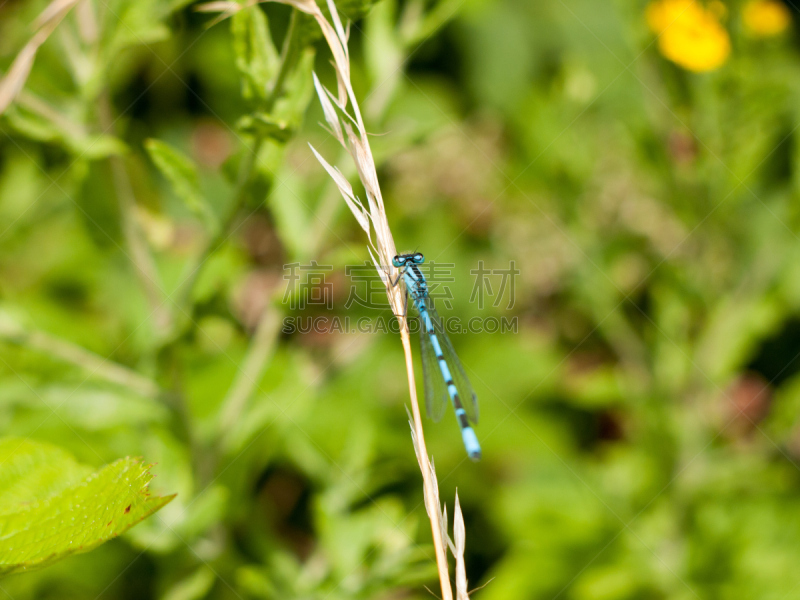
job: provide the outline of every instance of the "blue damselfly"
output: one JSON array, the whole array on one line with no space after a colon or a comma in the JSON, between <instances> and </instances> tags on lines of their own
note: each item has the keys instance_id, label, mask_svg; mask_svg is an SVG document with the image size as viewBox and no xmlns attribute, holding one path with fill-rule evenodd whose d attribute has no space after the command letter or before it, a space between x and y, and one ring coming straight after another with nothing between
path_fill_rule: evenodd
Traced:
<instances>
[{"instance_id":1,"label":"blue damselfly","mask_svg":"<svg viewBox=\"0 0 800 600\"><path fill-rule=\"evenodd\" d=\"M428 415L437 423L442 417L446 409L448 398L452 402L468 456L475 462L481 458L481 448L470 422L478 424L478 408L476 395L445 331L439 316L433 305L426 280L418 266L424 262L424 257L421 253L399 254L393 258L393 265L401 271L393 284L396 286L402 276L408 293L417 309L422 323L420 334L426 405Z\"/></svg>"}]
</instances>

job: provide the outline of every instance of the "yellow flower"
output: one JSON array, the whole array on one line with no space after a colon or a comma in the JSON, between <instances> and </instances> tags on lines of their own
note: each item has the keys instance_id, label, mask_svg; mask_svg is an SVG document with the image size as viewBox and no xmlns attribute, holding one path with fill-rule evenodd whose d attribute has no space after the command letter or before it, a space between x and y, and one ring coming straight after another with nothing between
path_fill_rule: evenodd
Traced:
<instances>
[{"instance_id":1,"label":"yellow flower","mask_svg":"<svg viewBox=\"0 0 800 600\"><path fill-rule=\"evenodd\" d=\"M791 19L789 10L784 3L776 0L750 0L743 9L743 20L745 28L750 34L759 37L773 36L781 33L787 29L790 23Z\"/></svg>"},{"instance_id":2,"label":"yellow flower","mask_svg":"<svg viewBox=\"0 0 800 600\"><path fill-rule=\"evenodd\" d=\"M712 2L707 9L695 0L654 0L648 7L646 17L651 30L658 35L658 47L663 56L690 71L699 72L709 71L718 68L727 60L731 50L730 39L728 33L719 20L724 13L724 5L718 2Z\"/></svg>"}]
</instances>

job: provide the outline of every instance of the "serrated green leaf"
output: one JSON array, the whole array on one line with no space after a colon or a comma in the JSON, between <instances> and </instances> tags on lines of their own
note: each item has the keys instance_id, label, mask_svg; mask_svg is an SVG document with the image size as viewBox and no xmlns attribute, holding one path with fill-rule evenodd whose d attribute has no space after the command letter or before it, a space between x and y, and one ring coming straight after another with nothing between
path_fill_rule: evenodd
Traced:
<instances>
[{"instance_id":1,"label":"serrated green leaf","mask_svg":"<svg viewBox=\"0 0 800 600\"><path fill-rule=\"evenodd\" d=\"M0 442L0 508L0 514L15 511L18 506L35 498L43 500L57 494L90 474L90 468L77 462L69 453L55 446L33 442L22 438L6 438Z\"/></svg>"},{"instance_id":2,"label":"serrated green leaf","mask_svg":"<svg viewBox=\"0 0 800 600\"><path fill-rule=\"evenodd\" d=\"M86 552L124 532L171 501L174 496L150 497L147 486L152 476L139 459L123 458L93 473L90 468L79 464L66 452L49 444L18 438L0 439L0 575L40 568L72 554Z\"/></svg>"},{"instance_id":3,"label":"serrated green leaf","mask_svg":"<svg viewBox=\"0 0 800 600\"><path fill-rule=\"evenodd\" d=\"M204 198L200 188L200 180L197 168L193 161L187 156L168 144L159 140L151 138L145 141L145 147L151 159L162 174L169 182L174 192L186 205L193 212L203 219L208 227L214 229L217 225L217 221L210 208Z\"/></svg>"},{"instance_id":4,"label":"serrated green leaf","mask_svg":"<svg viewBox=\"0 0 800 600\"><path fill-rule=\"evenodd\" d=\"M243 97L250 99L255 98L266 99L271 81L278 71L280 64L279 56L271 38L265 13L258 6L252 6L236 13L231 20L231 28L233 36L233 44L237 66L244 76L243 83Z\"/></svg>"}]
</instances>

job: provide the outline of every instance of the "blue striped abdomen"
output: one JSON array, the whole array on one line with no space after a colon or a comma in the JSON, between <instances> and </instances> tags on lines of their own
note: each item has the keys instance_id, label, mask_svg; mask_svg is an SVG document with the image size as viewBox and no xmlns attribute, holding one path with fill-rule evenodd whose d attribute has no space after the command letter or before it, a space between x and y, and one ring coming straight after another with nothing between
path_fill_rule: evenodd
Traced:
<instances>
[{"instance_id":1,"label":"blue striped abdomen","mask_svg":"<svg viewBox=\"0 0 800 600\"><path fill-rule=\"evenodd\" d=\"M445 358L430 315L425 304L425 298L428 292L420 293L417 285L409 287L424 326L424 331L419 335L428 335L438 363L441 374L447 387L448 394L454 407L457 420L461 429L462 438L469 457L473 460L478 460L481 456L481 449L475 433L470 424Z\"/></svg>"}]
</instances>

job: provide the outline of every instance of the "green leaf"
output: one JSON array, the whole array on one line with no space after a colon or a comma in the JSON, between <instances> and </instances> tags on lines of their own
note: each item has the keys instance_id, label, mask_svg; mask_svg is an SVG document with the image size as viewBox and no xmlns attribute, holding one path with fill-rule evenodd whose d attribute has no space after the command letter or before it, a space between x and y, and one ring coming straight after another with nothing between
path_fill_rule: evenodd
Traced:
<instances>
[{"instance_id":1,"label":"green leaf","mask_svg":"<svg viewBox=\"0 0 800 600\"><path fill-rule=\"evenodd\" d=\"M21 107L13 106L7 111L6 116L10 126L19 133L33 140L61 145L73 154L88 160L99 160L114 155L124 155L127 151L127 147L123 141L111 135L92 135L85 132L82 128L78 127L71 129L64 127L63 123L59 123L27 110Z\"/></svg>"},{"instance_id":2,"label":"green leaf","mask_svg":"<svg viewBox=\"0 0 800 600\"><path fill-rule=\"evenodd\" d=\"M214 572L209 566L202 566L190 575L173 586L163 596L162 600L198 600L206 596L215 582L216 577Z\"/></svg>"},{"instance_id":3,"label":"green leaf","mask_svg":"<svg viewBox=\"0 0 800 600\"><path fill-rule=\"evenodd\" d=\"M0 516L12 511L18 506L34 498L45 499L60 493L66 488L91 474L91 469L79 463L67 452L55 446L37 443L19 438L3 438L0 442L0 459L2 466L0 470Z\"/></svg>"},{"instance_id":4,"label":"green leaf","mask_svg":"<svg viewBox=\"0 0 800 600\"><path fill-rule=\"evenodd\" d=\"M201 218L210 229L215 229L219 223L202 195L197 167L191 159L173 147L159 140L151 138L146 140L144 145L153 162L159 170L170 183L174 192L186 205L193 212Z\"/></svg>"},{"instance_id":5,"label":"green leaf","mask_svg":"<svg viewBox=\"0 0 800 600\"><path fill-rule=\"evenodd\" d=\"M705 329L698 338L695 365L704 375L714 381L724 381L743 368L754 355L761 340L776 331L786 317L786 309L782 302L773 295L741 297L737 295L721 300L709 315Z\"/></svg>"},{"instance_id":6,"label":"green leaf","mask_svg":"<svg viewBox=\"0 0 800 600\"><path fill-rule=\"evenodd\" d=\"M22 110L16 106L11 106L7 111L5 115L12 128L22 135L34 140L42 142L53 142L60 139L60 133L55 126L51 123L28 113L27 111Z\"/></svg>"},{"instance_id":7,"label":"green leaf","mask_svg":"<svg viewBox=\"0 0 800 600\"><path fill-rule=\"evenodd\" d=\"M93 473L89 467L80 464L66 452L49 444L18 438L0 439L0 575L40 568L72 554L86 552L124 532L171 501L174 496L150 497L147 486L152 476L139 459L123 458Z\"/></svg>"},{"instance_id":8,"label":"green leaf","mask_svg":"<svg viewBox=\"0 0 800 600\"><path fill-rule=\"evenodd\" d=\"M125 0L117 5L113 13L113 19L108 19L109 26L103 32L104 41L101 56L107 61L116 60L120 52L131 47L150 45L169 38L171 34L170 30L162 21L169 13L169 7L156 0Z\"/></svg>"},{"instance_id":9,"label":"green leaf","mask_svg":"<svg viewBox=\"0 0 800 600\"><path fill-rule=\"evenodd\" d=\"M296 65L287 78L284 85L284 94L276 101L273 113L280 119L285 121L295 128L300 126L309 103L314 95L314 89L312 73L314 68L315 49L310 47L303 50Z\"/></svg>"},{"instance_id":10,"label":"green leaf","mask_svg":"<svg viewBox=\"0 0 800 600\"><path fill-rule=\"evenodd\" d=\"M89 160L99 160L114 155L120 156L125 154L129 150L124 142L118 138L108 135L99 135L85 138L69 139L66 140L73 153Z\"/></svg>"},{"instance_id":11,"label":"green leaf","mask_svg":"<svg viewBox=\"0 0 800 600\"><path fill-rule=\"evenodd\" d=\"M108 199L114 197L114 184L109 161L88 161L78 160L74 169L81 184L80 191L74 199L78 209L77 213L94 242L101 247L110 247L121 243L122 235L120 228L120 217L118 205Z\"/></svg>"},{"instance_id":12,"label":"green leaf","mask_svg":"<svg viewBox=\"0 0 800 600\"><path fill-rule=\"evenodd\" d=\"M236 13L231 20L231 26L233 37L233 44L237 66L244 76L243 85L243 94L246 99L266 99L271 82L279 70L280 62L279 56L271 38L265 13L258 6L252 6Z\"/></svg>"},{"instance_id":13,"label":"green leaf","mask_svg":"<svg viewBox=\"0 0 800 600\"><path fill-rule=\"evenodd\" d=\"M290 140L295 130L285 121L277 119L265 113L258 112L251 115L244 115L237 123L237 128L244 133L274 139L279 142L284 143Z\"/></svg>"}]
</instances>

